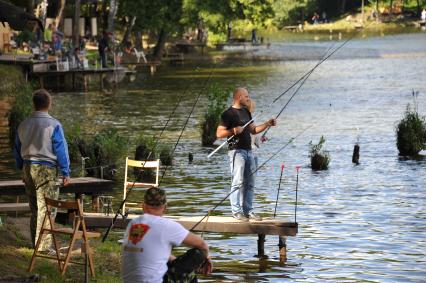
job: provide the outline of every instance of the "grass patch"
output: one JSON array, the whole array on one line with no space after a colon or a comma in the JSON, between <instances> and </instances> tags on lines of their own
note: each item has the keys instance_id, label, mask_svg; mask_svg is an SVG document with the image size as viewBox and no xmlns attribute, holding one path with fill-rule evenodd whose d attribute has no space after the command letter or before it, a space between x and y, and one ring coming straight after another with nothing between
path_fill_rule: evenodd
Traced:
<instances>
[{"instance_id":1,"label":"grass patch","mask_svg":"<svg viewBox=\"0 0 426 283\"><path fill-rule=\"evenodd\" d=\"M33 272L27 272L33 251L28 242L20 233L18 229L12 224L4 224L0 229L0 281L27 282L33 282L34 278L38 277L41 282L84 282L84 270L82 265L70 265L64 277L59 274L56 261L41 258L37 258ZM121 236L111 233L109 239L103 244L100 239L94 239L90 240L90 244L94 251L94 260L96 276L94 279L90 278L90 282L122 282L120 273L121 271L121 247L117 241ZM79 255L75 255L72 259L79 260L83 258Z\"/></svg>"},{"instance_id":2,"label":"grass patch","mask_svg":"<svg viewBox=\"0 0 426 283\"><path fill-rule=\"evenodd\" d=\"M322 148L325 142L325 139L322 135L318 144L313 144L312 141L309 143L310 149L310 154L309 154L311 162L311 168L314 170L327 170L329 165L330 159L329 153Z\"/></svg>"},{"instance_id":3,"label":"grass patch","mask_svg":"<svg viewBox=\"0 0 426 283\"><path fill-rule=\"evenodd\" d=\"M203 146L212 146L216 139L216 130L218 126L220 121L220 117L221 113L225 110L230 90L217 84L214 84L210 86L208 97L209 104L208 105L207 112L204 114L203 121L200 126L201 130L201 141Z\"/></svg>"},{"instance_id":4,"label":"grass patch","mask_svg":"<svg viewBox=\"0 0 426 283\"><path fill-rule=\"evenodd\" d=\"M421 150L426 149L426 121L424 115L423 117L418 114L417 100L418 92L413 91L414 105L414 109L411 109L409 104L407 108L403 118L398 124L396 128L397 146L400 155L407 156L417 156Z\"/></svg>"}]
</instances>

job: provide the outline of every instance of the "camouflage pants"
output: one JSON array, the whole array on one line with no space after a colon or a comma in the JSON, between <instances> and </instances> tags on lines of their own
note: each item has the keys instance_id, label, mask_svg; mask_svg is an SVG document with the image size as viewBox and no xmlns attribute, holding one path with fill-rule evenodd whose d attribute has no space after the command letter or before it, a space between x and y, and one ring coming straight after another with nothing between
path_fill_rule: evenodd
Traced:
<instances>
[{"instance_id":1,"label":"camouflage pants","mask_svg":"<svg viewBox=\"0 0 426 283\"><path fill-rule=\"evenodd\" d=\"M59 195L59 188L57 184L57 169L45 165L33 164L29 165L25 164L23 170L23 178L25 183L26 193L29 199L29 204L31 211L30 227L33 246L35 247L38 239L46 210L46 206L44 198L45 196L53 199L57 199ZM45 250L53 247L52 235L45 235L42 239L39 250ZM50 229L50 223L48 222L46 227Z\"/></svg>"}]
</instances>

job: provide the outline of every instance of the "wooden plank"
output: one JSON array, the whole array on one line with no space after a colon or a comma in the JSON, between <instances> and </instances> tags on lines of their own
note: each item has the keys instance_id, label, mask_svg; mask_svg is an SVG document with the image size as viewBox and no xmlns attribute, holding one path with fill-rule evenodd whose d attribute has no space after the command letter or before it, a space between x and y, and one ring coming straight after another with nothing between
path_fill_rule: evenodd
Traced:
<instances>
[{"instance_id":1,"label":"wooden plank","mask_svg":"<svg viewBox=\"0 0 426 283\"><path fill-rule=\"evenodd\" d=\"M90 194L97 195L108 192L112 191L114 186L114 182L109 180L100 179L91 177L80 177L78 178L72 178L70 183L67 187L60 186L60 193ZM25 188L24 184L22 180L10 180L8 181L0 181L0 195L25 195ZM60 180L57 181L60 182Z\"/></svg>"},{"instance_id":2,"label":"wooden plank","mask_svg":"<svg viewBox=\"0 0 426 283\"><path fill-rule=\"evenodd\" d=\"M0 212L21 211L30 211L29 203L0 203Z\"/></svg>"},{"instance_id":3,"label":"wooden plank","mask_svg":"<svg viewBox=\"0 0 426 283\"><path fill-rule=\"evenodd\" d=\"M263 221L251 222L244 222L236 220L232 217L218 216L210 216L206 225L206 219L193 230L197 231L201 231L223 233L254 234L290 236L296 236L298 229L298 224L277 219L264 219ZM84 213L85 220L88 227L97 228L105 228L110 225L114 216L113 214L107 215L100 213ZM192 217L165 216L182 224L185 228L190 229L202 218L198 216ZM120 216L113 227L117 228L125 229L130 220L139 216L131 213L125 221Z\"/></svg>"}]
</instances>

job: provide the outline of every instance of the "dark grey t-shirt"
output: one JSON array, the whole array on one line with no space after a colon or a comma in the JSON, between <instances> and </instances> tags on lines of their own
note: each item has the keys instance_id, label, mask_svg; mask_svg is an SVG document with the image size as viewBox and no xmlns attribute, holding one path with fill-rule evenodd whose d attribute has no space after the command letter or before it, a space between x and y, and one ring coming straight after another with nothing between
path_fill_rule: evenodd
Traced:
<instances>
[{"instance_id":1,"label":"dark grey t-shirt","mask_svg":"<svg viewBox=\"0 0 426 283\"><path fill-rule=\"evenodd\" d=\"M251 113L245 108L238 109L236 108L230 107L222 113L221 118L220 125L226 127L228 130L238 126L243 126L252 119ZM237 143L233 144L232 141L229 145L230 150L236 149L240 149L251 150L251 138L250 133L248 125L240 134L236 135Z\"/></svg>"}]
</instances>

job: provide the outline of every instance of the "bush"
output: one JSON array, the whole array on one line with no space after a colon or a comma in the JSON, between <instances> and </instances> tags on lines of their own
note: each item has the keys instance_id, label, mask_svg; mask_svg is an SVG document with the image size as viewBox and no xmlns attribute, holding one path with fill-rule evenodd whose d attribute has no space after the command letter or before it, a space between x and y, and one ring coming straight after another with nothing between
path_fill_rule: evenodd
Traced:
<instances>
[{"instance_id":1,"label":"bush","mask_svg":"<svg viewBox=\"0 0 426 283\"><path fill-rule=\"evenodd\" d=\"M399 123L396 129L397 143L397 147L399 151L399 155L410 156L416 156L421 150L426 149L426 125L425 118L418 115L417 109L411 110L409 104L403 118Z\"/></svg>"},{"instance_id":2,"label":"bush","mask_svg":"<svg viewBox=\"0 0 426 283\"><path fill-rule=\"evenodd\" d=\"M12 107L10 111L8 120L9 130L9 137L10 145L13 147L18 128L21 122L25 120L33 111L32 102L32 87L28 84L23 84L16 88L16 92L13 95L15 99Z\"/></svg>"},{"instance_id":3,"label":"bush","mask_svg":"<svg viewBox=\"0 0 426 283\"><path fill-rule=\"evenodd\" d=\"M69 155L70 161L75 162L81 161L80 160L81 154L79 149L79 145L84 141L81 137L81 131L80 124L75 123L77 124L65 124L63 125L64 129L65 138L67 142L68 146Z\"/></svg>"},{"instance_id":4,"label":"bush","mask_svg":"<svg viewBox=\"0 0 426 283\"><path fill-rule=\"evenodd\" d=\"M108 170L104 170L104 179L114 179L114 175L113 171L116 167L117 162L122 162L127 152L128 140L119 134L116 129L108 128L97 134L87 143L83 140L80 141L79 145L81 156L85 157L89 157L86 161L86 171L89 176L98 177L101 175L99 167L102 166Z\"/></svg>"},{"instance_id":5,"label":"bush","mask_svg":"<svg viewBox=\"0 0 426 283\"><path fill-rule=\"evenodd\" d=\"M220 121L220 116L226 107L229 91L227 88L220 87L216 84L210 87L208 97L209 103L207 111L204 116L204 120L201 124L201 128L202 146L212 146L216 138L216 130L218 125Z\"/></svg>"},{"instance_id":6,"label":"bush","mask_svg":"<svg viewBox=\"0 0 426 283\"><path fill-rule=\"evenodd\" d=\"M325 142L325 139L322 135L318 144L313 144L312 141L309 143L310 147L310 152L311 168L314 170L327 170L328 168L329 163L330 159L329 154L328 152L322 149L323 146Z\"/></svg>"}]
</instances>

